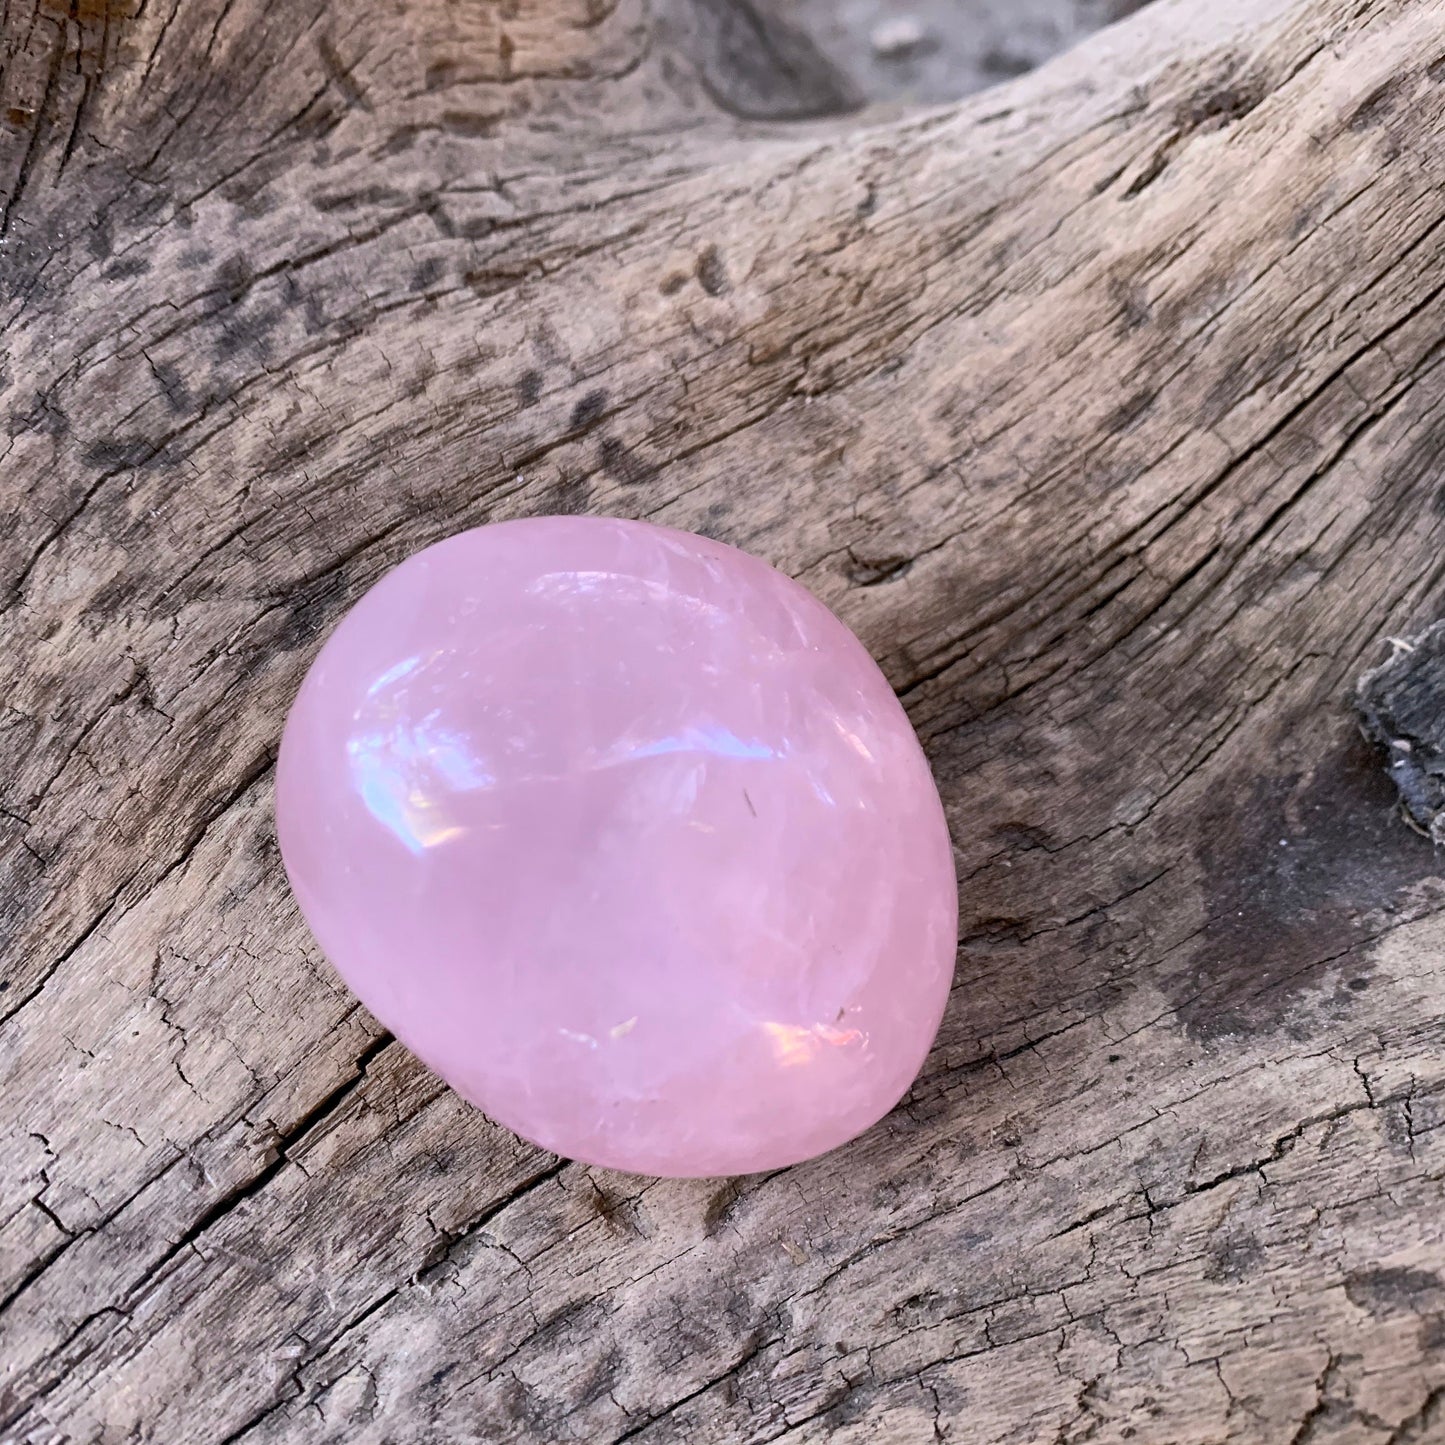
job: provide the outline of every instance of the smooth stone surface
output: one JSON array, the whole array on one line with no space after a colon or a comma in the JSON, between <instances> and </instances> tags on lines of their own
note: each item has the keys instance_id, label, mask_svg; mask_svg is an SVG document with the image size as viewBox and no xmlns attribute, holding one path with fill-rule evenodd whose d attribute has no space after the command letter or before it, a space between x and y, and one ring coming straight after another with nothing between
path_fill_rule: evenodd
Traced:
<instances>
[{"instance_id":1,"label":"smooth stone surface","mask_svg":"<svg viewBox=\"0 0 1445 1445\"><path fill-rule=\"evenodd\" d=\"M560 1154L640 1174L731 1175L780 1167L826 1151L871 1126L908 1090L935 1036L954 971L957 901L951 846L936 788L910 723L883 675L853 634L804 588L747 554L700 537L618 519L556 517L492 524L425 549L381 580L343 620L309 672L286 725L277 775L278 838L294 891L322 949L377 1018L459 1092L518 1133Z\"/></svg>"}]
</instances>

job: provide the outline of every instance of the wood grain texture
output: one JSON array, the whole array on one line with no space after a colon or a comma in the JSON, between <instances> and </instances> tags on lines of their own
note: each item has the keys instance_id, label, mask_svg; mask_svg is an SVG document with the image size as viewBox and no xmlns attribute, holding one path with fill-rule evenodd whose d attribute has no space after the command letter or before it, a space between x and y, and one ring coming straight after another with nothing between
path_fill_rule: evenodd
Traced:
<instances>
[{"instance_id":1,"label":"wood grain texture","mask_svg":"<svg viewBox=\"0 0 1445 1445\"><path fill-rule=\"evenodd\" d=\"M0 533L0 1439L9 1442L928 1442L1439 1442L1445 1428L1445 862L1397 818L1389 780L1352 720L1354 679L1445 608L1445 0L1162 0L1042 71L949 110L759 125L738 115L763 80L719 81L716 16L628 1L0 0L0 481L8 524ZM957 844L963 918L957 986L937 1047L911 1096L875 1131L834 1156L769 1177L689 1183L628 1179L558 1160L507 1136L436 1084L351 1001L311 944L283 882L270 822L272 763L283 712L326 631L369 583L414 548L485 519L580 509L654 518L747 546L811 585L862 635L901 692L934 760Z\"/></svg>"}]
</instances>

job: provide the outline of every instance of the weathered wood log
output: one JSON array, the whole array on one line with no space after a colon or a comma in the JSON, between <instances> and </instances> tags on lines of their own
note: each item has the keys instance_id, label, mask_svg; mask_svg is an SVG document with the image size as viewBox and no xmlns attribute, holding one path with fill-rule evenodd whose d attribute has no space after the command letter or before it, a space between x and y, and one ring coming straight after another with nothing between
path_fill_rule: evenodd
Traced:
<instances>
[{"instance_id":1,"label":"weathered wood log","mask_svg":"<svg viewBox=\"0 0 1445 1445\"><path fill-rule=\"evenodd\" d=\"M1391 639L1392 656L1362 679L1357 703L1365 735L1388 755L1390 773L1400 794L1401 816L1438 844L1445 844L1445 622L1413 639Z\"/></svg>"},{"instance_id":2,"label":"weathered wood log","mask_svg":"<svg viewBox=\"0 0 1445 1445\"><path fill-rule=\"evenodd\" d=\"M1445 610L1445 3L1435 0L1163 0L1039 72L944 111L758 124L764 81L720 80L704 6L651 18L640 1L9 0L0 12L4 533L1 537L0 1440L36 1442L896 1441L1421 1442L1445 1438L1445 863L1396 817L1389 779L1352 718L1353 680ZM935 763L956 836L964 926L955 999L924 1077L888 1121L838 1155L770 1177L691 1183L624 1179L542 1155L458 1103L354 1005L311 945L283 882L270 826L271 768L282 714L321 636L365 586L412 549L484 519L579 508L653 517L749 547L811 585L863 635L905 698Z\"/></svg>"}]
</instances>

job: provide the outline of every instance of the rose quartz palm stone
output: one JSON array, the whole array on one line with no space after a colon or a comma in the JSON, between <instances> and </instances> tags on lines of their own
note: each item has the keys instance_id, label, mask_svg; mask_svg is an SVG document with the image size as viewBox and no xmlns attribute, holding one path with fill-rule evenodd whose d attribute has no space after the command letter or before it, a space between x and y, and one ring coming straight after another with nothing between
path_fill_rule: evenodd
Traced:
<instances>
[{"instance_id":1,"label":"rose quartz palm stone","mask_svg":"<svg viewBox=\"0 0 1445 1445\"><path fill-rule=\"evenodd\" d=\"M804 588L753 557L707 539L628 520L554 516L489 525L424 549L382 579L343 620L311 668L288 719L280 752L276 800L280 845L294 892L321 948L374 1015L448 1083L498 1121L555 1153L638 1173L690 1177L739 1174L785 1166L838 1146L879 1120L911 1085L936 1033L954 970L957 900L950 839L930 769L899 701L857 638Z\"/></svg>"}]
</instances>

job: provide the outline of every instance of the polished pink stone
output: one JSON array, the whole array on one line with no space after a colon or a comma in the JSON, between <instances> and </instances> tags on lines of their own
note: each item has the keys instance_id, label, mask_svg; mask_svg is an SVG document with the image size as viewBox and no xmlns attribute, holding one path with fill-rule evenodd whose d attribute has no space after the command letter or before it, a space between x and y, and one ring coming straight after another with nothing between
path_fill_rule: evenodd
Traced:
<instances>
[{"instance_id":1,"label":"polished pink stone","mask_svg":"<svg viewBox=\"0 0 1445 1445\"><path fill-rule=\"evenodd\" d=\"M710 540L634 521L561 517L507 522L463 533L414 555L367 592L330 638L307 676L285 728L277 780L278 835L291 884L321 948L378 1019L460 1093L513 1130L557 1153L624 1170L672 1176L731 1175L785 1166L843 1143L881 1118L910 1086L934 1038L953 974L957 903L949 834L929 768L903 708L856 637L804 588L755 558Z\"/></svg>"}]
</instances>

